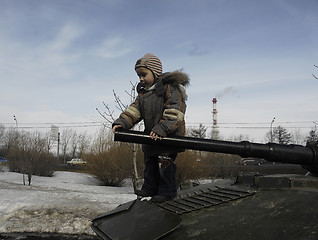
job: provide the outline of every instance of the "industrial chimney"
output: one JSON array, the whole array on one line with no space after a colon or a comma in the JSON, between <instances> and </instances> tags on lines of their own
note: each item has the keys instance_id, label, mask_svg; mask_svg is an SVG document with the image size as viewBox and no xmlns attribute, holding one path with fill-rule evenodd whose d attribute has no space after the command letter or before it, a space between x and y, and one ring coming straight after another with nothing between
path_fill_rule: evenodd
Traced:
<instances>
[{"instance_id":1,"label":"industrial chimney","mask_svg":"<svg viewBox=\"0 0 318 240\"><path fill-rule=\"evenodd\" d=\"M217 120L217 112L216 105L217 101L216 98L213 98L212 102L213 104L213 122L212 131L211 138L214 139L218 139L219 129L218 131Z\"/></svg>"}]
</instances>

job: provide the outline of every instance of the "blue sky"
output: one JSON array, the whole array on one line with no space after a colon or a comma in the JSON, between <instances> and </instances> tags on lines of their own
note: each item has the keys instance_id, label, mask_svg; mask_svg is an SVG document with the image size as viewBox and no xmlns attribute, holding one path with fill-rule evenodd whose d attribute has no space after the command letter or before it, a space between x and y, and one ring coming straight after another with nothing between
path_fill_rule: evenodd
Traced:
<instances>
[{"instance_id":1,"label":"blue sky","mask_svg":"<svg viewBox=\"0 0 318 240\"><path fill-rule=\"evenodd\" d=\"M194 1L190 0L136 1L120 0L0 0L0 78L1 84L0 107L0 122L8 126L16 126L12 116L16 116L21 128L29 126L39 127L46 123L54 123L61 126L66 126L58 123L79 124L99 119L96 107L103 109L103 101L116 110L112 94L113 89L128 104L129 98L124 91L130 89L130 83L138 80L133 68L135 61L146 53L152 52L162 60L164 72L182 69L190 75L192 85L187 89L189 97L186 118L189 127L197 126L200 122L211 128L212 120L212 98L217 97L218 119L221 135L228 138L241 134L248 135L255 141L262 141L274 116L276 120L273 126L281 125L287 127L291 132L298 129L305 134L318 122L317 97L318 82L311 74L318 74L318 69L314 67L318 62L318 0L301 1L297 0L202 0ZM92 129L81 127L82 131L92 131Z\"/></svg>"}]
</instances>

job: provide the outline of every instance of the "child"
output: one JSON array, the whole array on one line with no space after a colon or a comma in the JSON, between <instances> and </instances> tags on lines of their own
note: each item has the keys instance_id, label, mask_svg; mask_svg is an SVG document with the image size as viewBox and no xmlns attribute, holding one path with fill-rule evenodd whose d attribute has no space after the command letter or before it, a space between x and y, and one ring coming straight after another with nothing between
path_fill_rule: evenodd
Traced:
<instances>
[{"instance_id":1,"label":"child","mask_svg":"<svg viewBox=\"0 0 318 240\"><path fill-rule=\"evenodd\" d=\"M113 124L113 132L118 128L127 130L134 126L134 125L143 119L145 128L144 132L150 135L155 141L167 136L180 136L185 134L185 126L184 115L186 108L187 95L184 86L189 85L189 78L187 74L177 71L162 74L162 64L159 58L152 54L148 53L138 60L135 65L135 70L140 80L137 89L138 95L136 99L120 116ZM145 166L144 173L144 183L141 190L136 190L136 195L144 197L152 197L151 201L157 203L161 203L174 198L177 194L176 179L175 180L176 168L174 162L177 156L179 150L171 147L165 147L154 145L143 145L144 159Z\"/></svg>"}]
</instances>

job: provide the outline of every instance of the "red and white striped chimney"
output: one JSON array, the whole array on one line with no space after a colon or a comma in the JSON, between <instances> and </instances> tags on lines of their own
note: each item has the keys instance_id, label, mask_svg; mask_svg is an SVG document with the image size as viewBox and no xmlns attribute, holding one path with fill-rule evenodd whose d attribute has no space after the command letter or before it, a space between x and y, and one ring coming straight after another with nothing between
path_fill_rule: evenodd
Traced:
<instances>
[{"instance_id":1,"label":"red and white striped chimney","mask_svg":"<svg viewBox=\"0 0 318 240\"><path fill-rule=\"evenodd\" d=\"M218 139L218 132L219 134L217 123L217 109L216 107L217 99L215 98L214 97L212 101L213 105L213 119L212 134L211 138L214 139Z\"/></svg>"},{"instance_id":2,"label":"red and white striped chimney","mask_svg":"<svg viewBox=\"0 0 318 240\"><path fill-rule=\"evenodd\" d=\"M216 126L217 124L217 112L216 105L217 101L216 98L213 98L212 103L213 101L213 126Z\"/></svg>"}]
</instances>

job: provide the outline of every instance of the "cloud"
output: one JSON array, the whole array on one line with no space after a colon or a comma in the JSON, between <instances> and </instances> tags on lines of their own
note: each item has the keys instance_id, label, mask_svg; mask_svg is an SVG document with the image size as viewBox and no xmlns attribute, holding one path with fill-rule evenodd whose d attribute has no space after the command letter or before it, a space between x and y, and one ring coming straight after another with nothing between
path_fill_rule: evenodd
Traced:
<instances>
[{"instance_id":1,"label":"cloud","mask_svg":"<svg viewBox=\"0 0 318 240\"><path fill-rule=\"evenodd\" d=\"M96 54L104 58L110 59L112 58L116 58L124 56L130 53L135 50L135 49L131 43L126 41L125 39L118 37L115 37L111 38L105 39L103 43L95 50Z\"/></svg>"},{"instance_id":2,"label":"cloud","mask_svg":"<svg viewBox=\"0 0 318 240\"><path fill-rule=\"evenodd\" d=\"M50 49L60 51L64 50L70 47L71 47L72 43L83 35L83 31L80 27L75 24L70 23L66 23L59 31L56 36L53 42L50 43Z\"/></svg>"},{"instance_id":3,"label":"cloud","mask_svg":"<svg viewBox=\"0 0 318 240\"><path fill-rule=\"evenodd\" d=\"M66 23L56 34L54 38L37 45L32 45L22 41L14 41L5 38L1 38L0 50L1 54L0 62L1 72L0 74L3 79L8 79L11 83L16 81L22 84L39 82L38 83L42 84L53 79L58 80L67 79L72 75L72 71L68 65L68 64L73 63L79 60L83 52L79 52L73 53L72 50L73 43L81 37L84 31L77 25L69 23Z\"/></svg>"}]
</instances>

